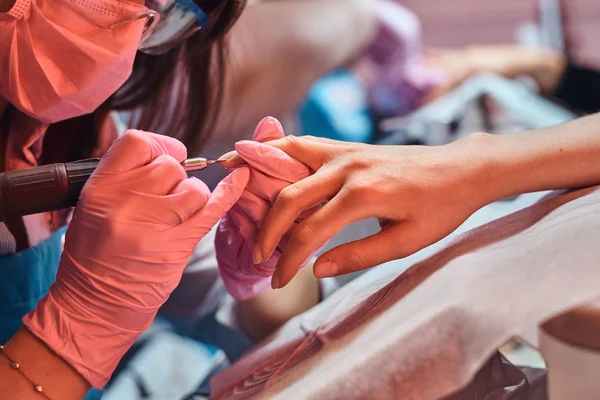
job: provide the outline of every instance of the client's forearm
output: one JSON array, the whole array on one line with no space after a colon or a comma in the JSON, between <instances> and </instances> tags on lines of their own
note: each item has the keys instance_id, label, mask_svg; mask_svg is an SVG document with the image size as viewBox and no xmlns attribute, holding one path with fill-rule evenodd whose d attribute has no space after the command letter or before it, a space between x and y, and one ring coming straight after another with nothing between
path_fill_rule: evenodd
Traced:
<instances>
[{"instance_id":1,"label":"client's forearm","mask_svg":"<svg viewBox=\"0 0 600 400\"><path fill-rule=\"evenodd\" d=\"M2 399L38 400L44 398L24 376L21 372L13 367L8 357L18 363L18 368L24 373L37 385L41 386L45 394L54 400L77 400L82 399L90 387L87 381L68 364L26 329L22 327L6 344L3 351L0 355L0 391Z\"/></svg>"},{"instance_id":2,"label":"client's forearm","mask_svg":"<svg viewBox=\"0 0 600 400\"><path fill-rule=\"evenodd\" d=\"M497 135L480 135L472 142L481 166L482 176L487 184L482 186L489 194L491 201L521 193L556 189L580 187L600 184L600 113L553 127L515 134Z\"/></svg>"},{"instance_id":3,"label":"client's forearm","mask_svg":"<svg viewBox=\"0 0 600 400\"><path fill-rule=\"evenodd\" d=\"M243 328L253 340L260 341L272 333L290 319L295 316L311 308L319 302L320 294L320 288L318 280L314 277L311 264L302 269L289 285L279 290L269 290L250 300L238 303L238 310Z\"/></svg>"}]
</instances>

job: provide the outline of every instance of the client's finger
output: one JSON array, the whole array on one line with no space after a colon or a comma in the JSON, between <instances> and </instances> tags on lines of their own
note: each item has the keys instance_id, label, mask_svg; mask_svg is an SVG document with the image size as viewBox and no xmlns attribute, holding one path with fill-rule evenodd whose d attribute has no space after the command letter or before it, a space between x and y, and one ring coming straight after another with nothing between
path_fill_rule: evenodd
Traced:
<instances>
[{"instance_id":1,"label":"client's finger","mask_svg":"<svg viewBox=\"0 0 600 400\"><path fill-rule=\"evenodd\" d=\"M235 146L237 153L252 167L272 177L290 182L295 182L308 176L310 172L307 167L278 148L257 142L249 141L238 141Z\"/></svg>"},{"instance_id":2,"label":"client's finger","mask_svg":"<svg viewBox=\"0 0 600 400\"><path fill-rule=\"evenodd\" d=\"M346 226L352 223L369 217L368 210L358 207L351 207L350 201L342 195L338 195L297 226L294 230L278 263L272 281L272 288L280 288L285 286L290 282L297 272L308 259L321 245L329 240Z\"/></svg>"},{"instance_id":3,"label":"client's finger","mask_svg":"<svg viewBox=\"0 0 600 400\"><path fill-rule=\"evenodd\" d=\"M324 139L305 136L301 137L291 136L287 136L283 138L266 142L264 143L270 146L278 148L294 159L295 159L315 171L320 168L328 157L339 148L342 143ZM227 168L233 168L244 163L243 159L239 154L230 158L223 162L223 166Z\"/></svg>"},{"instance_id":4,"label":"client's finger","mask_svg":"<svg viewBox=\"0 0 600 400\"><path fill-rule=\"evenodd\" d=\"M281 191L263 222L257 239L257 243L253 251L253 259L256 264L268 260L283 236L290 228L301 213L312 208L335 195L341 189L342 181L334 171L321 171L303 180L288 186Z\"/></svg>"},{"instance_id":5,"label":"client's finger","mask_svg":"<svg viewBox=\"0 0 600 400\"><path fill-rule=\"evenodd\" d=\"M265 142L279 139L285 136L281 123L273 117L268 116L262 119L257 126L253 135L253 140L257 142ZM242 165L246 162L235 150L220 157L219 160L228 160L222 162L222 165L230 169L236 168Z\"/></svg>"},{"instance_id":6,"label":"client's finger","mask_svg":"<svg viewBox=\"0 0 600 400\"><path fill-rule=\"evenodd\" d=\"M376 234L362 239L341 245L321 255L314 265L314 275L319 278L331 277L364 270L384 263L393 260L404 258L422 249L426 244L414 239L420 237L412 223L397 222Z\"/></svg>"}]
</instances>

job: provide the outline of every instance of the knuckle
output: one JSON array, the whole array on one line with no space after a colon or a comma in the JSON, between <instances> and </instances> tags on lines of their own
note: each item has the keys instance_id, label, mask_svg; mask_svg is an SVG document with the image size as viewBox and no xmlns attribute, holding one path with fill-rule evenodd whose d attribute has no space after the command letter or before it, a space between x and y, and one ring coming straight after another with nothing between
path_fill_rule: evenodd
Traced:
<instances>
[{"instance_id":1,"label":"knuckle","mask_svg":"<svg viewBox=\"0 0 600 400\"><path fill-rule=\"evenodd\" d=\"M156 159L160 173L168 177L179 177L183 175L185 171L179 162L174 158L170 156L166 155L161 155Z\"/></svg>"},{"instance_id":2,"label":"knuckle","mask_svg":"<svg viewBox=\"0 0 600 400\"><path fill-rule=\"evenodd\" d=\"M345 158L345 168L353 172L364 171L369 169L374 165L371 159L361 157L357 157L352 154L348 154Z\"/></svg>"},{"instance_id":3,"label":"knuckle","mask_svg":"<svg viewBox=\"0 0 600 400\"><path fill-rule=\"evenodd\" d=\"M280 148L285 151L292 151L296 150L301 146L302 140L302 139L296 136L290 135L292 136L285 136L282 140L282 144L284 145Z\"/></svg>"},{"instance_id":4,"label":"knuckle","mask_svg":"<svg viewBox=\"0 0 600 400\"><path fill-rule=\"evenodd\" d=\"M122 221L126 221L130 219L126 212L125 213L126 207L122 207L112 210L110 217L105 219L102 223L105 238L107 237L119 240L121 239L125 239L124 231L126 230Z\"/></svg>"},{"instance_id":5,"label":"knuckle","mask_svg":"<svg viewBox=\"0 0 600 400\"><path fill-rule=\"evenodd\" d=\"M301 135L301 140L305 142L312 142L315 144L326 145L330 145L334 146L338 149L343 142L340 142L332 139L321 137L310 135L303 135L302 137Z\"/></svg>"},{"instance_id":6,"label":"knuckle","mask_svg":"<svg viewBox=\"0 0 600 400\"><path fill-rule=\"evenodd\" d=\"M149 143L148 139L140 130L129 129L121 136L120 140L124 142L128 143L135 147L148 147Z\"/></svg>"},{"instance_id":7,"label":"knuckle","mask_svg":"<svg viewBox=\"0 0 600 400\"><path fill-rule=\"evenodd\" d=\"M281 190L276 201L284 208L289 208L295 205L300 196L300 192L296 185L289 185Z\"/></svg>"},{"instance_id":8,"label":"knuckle","mask_svg":"<svg viewBox=\"0 0 600 400\"><path fill-rule=\"evenodd\" d=\"M183 182L187 182L187 186L189 191L199 196L199 198L206 197L210 197L210 191L206 185L201 181L197 179L191 178L193 179L187 179Z\"/></svg>"},{"instance_id":9,"label":"knuckle","mask_svg":"<svg viewBox=\"0 0 600 400\"><path fill-rule=\"evenodd\" d=\"M350 199L359 201L368 200L369 196L373 194L373 190L371 185L368 181L360 179L356 179L347 184L346 187L347 192Z\"/></svg>"},{"instance_id":10,"label":"knuckle","mask_svg":"<svg viewBox=\"0 0 600 400\"><path fill-rule=\"evenodd\" d=\"M366 263L364 255L354 250L347 252L346 258L346 262L345 262L348 272L354 272L363 270L369 267Z\"/></svg>"},{"instance_id":11,"label":"knuckle","mask_svg":"<svg viewBox=\"0 0 600 400\"><path fill-rule=\"evenodd\" d=\"M311 243L316 237L314 228L309 224L305 223L298 226L295 230L293 234L293 241L298 244L305 245Z\"/></svg>"}]
</instances>

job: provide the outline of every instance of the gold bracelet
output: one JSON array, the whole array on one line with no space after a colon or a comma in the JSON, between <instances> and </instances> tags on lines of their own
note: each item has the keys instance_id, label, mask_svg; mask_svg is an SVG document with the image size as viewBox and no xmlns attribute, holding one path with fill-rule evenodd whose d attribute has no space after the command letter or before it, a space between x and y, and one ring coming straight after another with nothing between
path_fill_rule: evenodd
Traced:
<instances>
[{"instance_id":1,"label":"gold bracelet","mask_svg":"<svg viewBox=\"0 0 600 400\"><path fill-rule=\"evenodd\" d=\"M43 396L48 400L52 400L43 390L42 386L37 384L20 368L20 364L14 360L4 351L4 346L0 344L0 353L4 354L4 355L11 363L11 368L18 371L28 382L32 384L33 390Z\"/></svg>"}]
</instances>

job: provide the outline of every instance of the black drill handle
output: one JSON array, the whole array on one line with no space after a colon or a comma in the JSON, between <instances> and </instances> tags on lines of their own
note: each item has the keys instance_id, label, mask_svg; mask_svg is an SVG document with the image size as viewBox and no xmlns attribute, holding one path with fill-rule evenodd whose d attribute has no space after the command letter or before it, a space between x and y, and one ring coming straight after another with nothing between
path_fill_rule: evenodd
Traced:
<instances>
[{"instance_id":1,"label":"black drill handle","mask_svg":"<svg viewBox=\"0 0 600 400\"><path fill-rule=\"evenodd\" d=\"M0 174L0 222L8 218L59 210L75 206L78 200L83 187L98 165L99 159L89 159L70 163L58 163L20 170L10 171Z\"/></svg>"}]
</instances>

